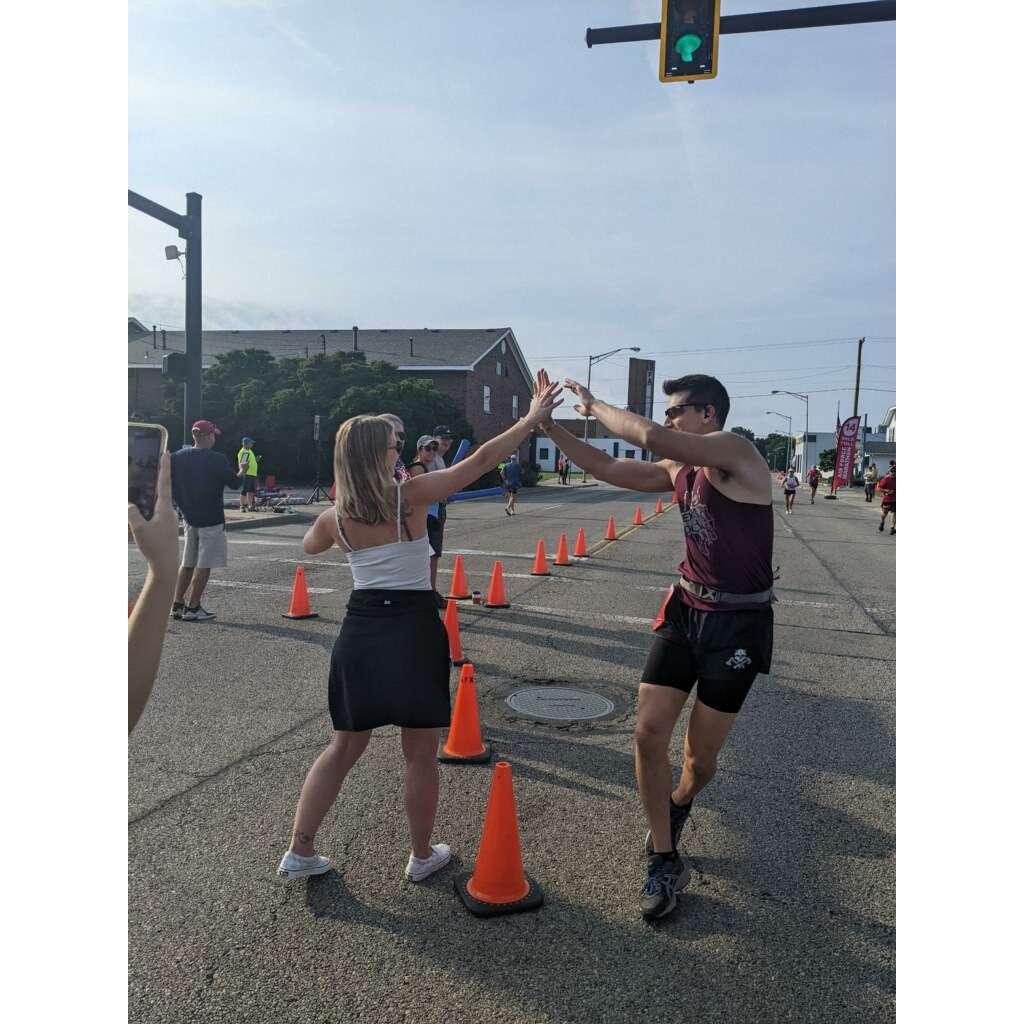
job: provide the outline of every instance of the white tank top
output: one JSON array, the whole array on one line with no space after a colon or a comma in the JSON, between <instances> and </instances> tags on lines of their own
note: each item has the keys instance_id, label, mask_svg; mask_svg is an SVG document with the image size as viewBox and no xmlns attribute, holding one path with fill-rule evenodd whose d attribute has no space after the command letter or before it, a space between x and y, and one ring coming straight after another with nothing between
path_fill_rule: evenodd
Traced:
<instances>
[{"instance_id":1,"label":"white tank top","mask_svg":"<svg viewBox=\"0 0 1024 1024\"><path fill-rule=\"evenodd\" d=\"M340 538L348 553L348 559L352 572L354 589L419 590L432 590L429 572L429 543L427 535L417 540L402 542L401 487L400 483L396 486L397 502L396 517L398 538L395 542L354 550L349 544L345 536L340 517L336 510L336 517Z\"/></svg>"}]
</instances>

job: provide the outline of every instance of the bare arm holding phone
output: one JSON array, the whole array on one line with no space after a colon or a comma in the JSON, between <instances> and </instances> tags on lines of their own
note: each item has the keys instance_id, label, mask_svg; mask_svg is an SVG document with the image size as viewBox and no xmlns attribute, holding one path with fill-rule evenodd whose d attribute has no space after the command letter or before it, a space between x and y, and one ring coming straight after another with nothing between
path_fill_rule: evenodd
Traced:
<instances>
[{"instance_id":1,"label":"bare arm holding phone","mask_svg":"<svg viewBox=\"0 0 1024 1024\"><path fill-rule=\"evenodd\" d=\"M149 696L157 673L177 576L178 550L178 520L171 501L171 456L166 451L160 455L155 507L151 519L145 519L135 504L128 504L128 523L135 541L148 563L148 572L141 594L128 621L128 720L129 734L140 718Z\"/></svg>"}]
</instances>

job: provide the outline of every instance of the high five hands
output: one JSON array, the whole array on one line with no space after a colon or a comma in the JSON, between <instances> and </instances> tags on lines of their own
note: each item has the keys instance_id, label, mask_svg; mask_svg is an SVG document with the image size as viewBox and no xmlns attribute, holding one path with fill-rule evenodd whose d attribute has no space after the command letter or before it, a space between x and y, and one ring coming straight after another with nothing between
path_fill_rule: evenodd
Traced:
<instances>
[{"instance_id":1,"label":"high five hands","mask_svg":"<svg viewBox=\"0 0 1024 1024\"><path fill-rule=\"evenodd\" d=\"M537 379L533 386L533 393L530 408L525 418L533 426L542 428L550 424L554 409L563 403L558 397L562 390L557 381L553 383L549 380L545 370L540 370L537 375Z\"/></svg>"},{"instance_id":2,"label":"high five hands","mask_svg":"<svg viewBox=\"0 0 1024 1024\"><path fill-rule=\"evenodd\" d=\"M567 378L563 384L581 400L574 407L576 411L585 416L591 415L591 407L595 399L591 392L584 386ZM553 386L545 369L540 369L537 373L536 380L533 386L533 393L535 397ZM544 430L552 425L550 415L541 425Z\"/></svg>"}]
</instances>

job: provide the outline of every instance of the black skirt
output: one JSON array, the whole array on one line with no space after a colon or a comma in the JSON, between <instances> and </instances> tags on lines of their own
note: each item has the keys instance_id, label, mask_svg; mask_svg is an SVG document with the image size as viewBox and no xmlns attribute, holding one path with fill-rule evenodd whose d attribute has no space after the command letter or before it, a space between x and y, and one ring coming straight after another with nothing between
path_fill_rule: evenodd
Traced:
<instances>
[{"instance_id":1,"label":"black skirt","mask_svg":"<svg viewBox=\"0 0 1024 1024\"><path fill-rule=\"evenodd\" d=\"M354 590L350 596L347 611L332 653L329 681L329 706L334 730L364 731L390 724L410 728L447 728L450 724L450 660L447 633L439 617L433 591L395 590Z\"/></svg>"}]
</instances>

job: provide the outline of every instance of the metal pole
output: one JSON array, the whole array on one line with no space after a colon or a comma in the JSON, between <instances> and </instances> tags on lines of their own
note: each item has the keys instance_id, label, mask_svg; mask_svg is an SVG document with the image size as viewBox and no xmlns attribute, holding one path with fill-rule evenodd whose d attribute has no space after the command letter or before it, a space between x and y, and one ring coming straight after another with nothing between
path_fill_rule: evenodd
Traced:
<instances>
[{"instance_id":1,"label":"metal pole","mask_svg":"<svg viewBox=\"0 0 1024 1024\"><path fill-rule=\"evenodd\" d=\"M593 356L588 356L587 390L590 391L591 385L591 375L593 363ZM588 440L589 416L585 420L583 439L583 443L586 444ZM586 483L586 469L583 467L583 471L581 483Z\"/></svg>"},{"instance_id":2,"label":"metal pole","mask_svg":"<svg viewBox=\"0 0 1024 1024\"><path fill-rule=\"evenodd\" d=\"M862 336L858 341L857 362L854 400L853 407L853 416L858 416L860 382L862 362L862 350L866 339ZM849 486L852 488L855 486L855 473L851 471ZM858 423L858 434L860 433ZM856 449L854 454L856 457Z\"/></svg>"},{"instance_id":3,"label":"metal pole","mask_svg":"<svg viewBox=\"0 0 1024 1024\"><path fill-rule=\"evenodd\" d=\"M720 18L719 31L721 35L731 34L869 23L896 20L896 0L867 0L859 2L737 15L725 15ZM587 28L585 39L588 48L598 44L653 40L660 38L661 22L595 29Z\"/></svg>"},{"instance_id":4,"label":"metal pole","mask_svg":"<svg viewBox=\"0 0 1024 1024\"><path fill-rule=\"evenodd\" d=\"M186 301L185 317L186 339L186 375L184 405L185 437L189 437L190 425L202 416L201 386L202 364L202 283L201 194L191 192L186 194L187 208L185 220L178 233L186 242Z\"/></svg>"}]
</instances>

